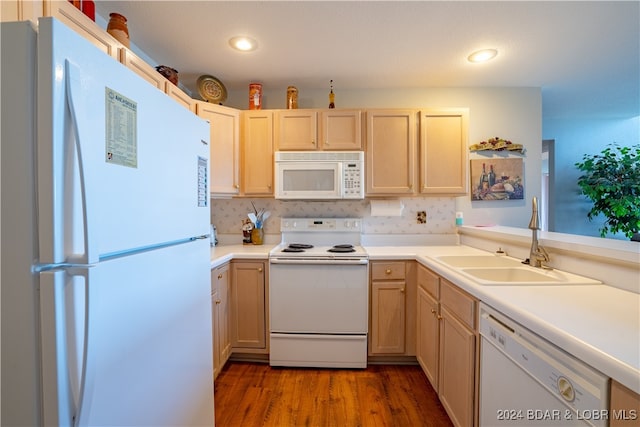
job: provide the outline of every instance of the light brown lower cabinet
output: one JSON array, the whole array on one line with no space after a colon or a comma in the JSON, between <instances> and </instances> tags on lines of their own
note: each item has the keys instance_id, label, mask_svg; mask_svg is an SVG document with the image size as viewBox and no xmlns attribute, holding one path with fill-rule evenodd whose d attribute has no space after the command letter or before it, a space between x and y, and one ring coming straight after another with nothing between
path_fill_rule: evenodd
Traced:
<instances>
[{"instance_id":1,"label":"light brown lower cabinet","mask_svg":"<svg viewBox=\"0 0 640 427\"><path fill-rule=\"evenodd\" d=\"M438 393L440 400L455 426L472 426L474 421L475 359L475 343L476 337L475 332L458 320L454 314L443 305L441 309L440 330L440 343L439 386Z\"/></svg>"},{"instance_id":2,"label":"light brown lower cabinet","mask_svg":"<svg viewBox=\"0 0 640 427\"><path fill-rule=\"evenodd\" d=\"M439 284L439 277L424 267L418 267L417 278L418 283L417 292L417 314L418 318L417 325L416 352L416 357L419 363L433 387L437 392L438 388L439 335L440 327Z\"/></svg>"},{"instance_id":3,"label":"light brown lower cabinet","mask_svg":"<svg viewBox=\"0 0 640 427\"><path fill-rule=\"evenodd\" d=\"M610 408L609 413L610 427L628 427L640 425L640 395L614 380L612 380L610 394Z\"/></svg>"},{"instance_id":4,"label":"light brown lower cabinet","mask_svg":"<svg viewBox=\"0 0 640 427\"><path fill-rule=\"evenodd\" d=\"M368 343L370 356L402 356L415 356L415 312L416 308L415 263L407 261L372 261L370 265L370 319Z\"/></svg>"},{"instance_id":5,"label":"light brown lower cabinet","mask_svg":"<svg viewBox=\"0 0 640 427\"><path fill-rule=\"evenodd\" d=\"M418 295L416 356L427 377L438 394L440 400L454 425L460 427L474 426L475 422L477 343L477 300L447 280L438 276L422 265L417 266Z\"/></svg>"},{"instance_id":6,"label":"light brown lower cabinet","mask_svg":"<svg viewBox=\"0 0 640 427\"><path fill-rule=\"evenodd\" d=\"M266 309L267 299L267 262L260 260L234 260L231 264L230 311L230 325L229 329L231 340L232 351L244 353L265 353L267 349L267 325L266 321L267 315Z\"/></svg>"},{"instance_id":7,"label":"light brown lower cabinet","mask_svg":"<svg viewBox=\"0 0 640 427\"><path fill-rule=\"evenodd\" d=\"M214 380L224 366L231 353L231 343L229 333L229 288L230 282L229 271L229 265L228 263L211 270L211 288L212 308L213 354Z\"/></svg>"}]
</instances>

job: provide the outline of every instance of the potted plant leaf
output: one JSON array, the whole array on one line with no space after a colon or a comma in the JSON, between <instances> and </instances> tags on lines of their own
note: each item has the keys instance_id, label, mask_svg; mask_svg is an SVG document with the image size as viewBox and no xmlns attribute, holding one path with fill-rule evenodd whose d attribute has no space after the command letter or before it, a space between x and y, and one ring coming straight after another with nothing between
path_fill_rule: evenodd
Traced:
<instances>
[{"instance_id":1,"label":"potted plant leaf","mask_svg":"<svg viewBox=\"0 0 640 427\"><path fill-rule=\"evenodd\" d=\"M628 147L614 143L608 145L602 152L592 155L583 155L582 161L574 164L583 173L578 179L578 185L582 193L594 203L587 216L590 221L601 213L607 218L599 230L602 238L608 233L616 233L621 232L631 240L640 241L640 145L635 145Z\"/></svg>"}]
</instances>

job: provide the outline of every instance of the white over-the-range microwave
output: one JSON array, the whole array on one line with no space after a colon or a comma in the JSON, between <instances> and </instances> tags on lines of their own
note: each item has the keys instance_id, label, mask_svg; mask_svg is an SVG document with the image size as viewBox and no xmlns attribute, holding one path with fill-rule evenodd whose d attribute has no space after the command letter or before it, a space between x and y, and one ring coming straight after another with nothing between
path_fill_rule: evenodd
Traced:
<instances>
[{"instance_id":1,"label":"white over-the-range microwave","mask_svg":"<svg viewBox=\"0 0 640 427\"><path fill-rule=\"evenodd\" d=\"M275 199L305 200L360 199L364 199L364 151L322 151L310 152L276 151L275 156Z\"/></svg>"}]
</instances>

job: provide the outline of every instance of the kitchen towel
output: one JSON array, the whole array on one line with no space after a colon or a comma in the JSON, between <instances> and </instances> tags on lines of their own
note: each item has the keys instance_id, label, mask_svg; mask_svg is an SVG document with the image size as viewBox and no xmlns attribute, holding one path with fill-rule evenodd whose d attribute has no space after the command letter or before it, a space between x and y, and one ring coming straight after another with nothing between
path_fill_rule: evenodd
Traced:
<instances>
[{"instance_id":1,"label":"kitchen towel","mask_svg":"<svg viewBox=\"0 0 640 427\"><path fill-rule=\"evenodd\" d=\"M402 215L402 211L404 207L403 203L399 200L371 200L370 203L371 216L377 216L398 217Z\"/></svg>"}]
</instances>

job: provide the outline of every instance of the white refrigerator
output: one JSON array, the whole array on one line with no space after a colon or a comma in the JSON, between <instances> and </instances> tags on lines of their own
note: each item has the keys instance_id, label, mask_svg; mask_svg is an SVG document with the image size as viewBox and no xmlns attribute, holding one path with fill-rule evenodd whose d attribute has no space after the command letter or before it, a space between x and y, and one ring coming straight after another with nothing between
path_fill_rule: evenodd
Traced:
<instances>
[{"instance_id":1,"label":"white refrigerator","mask_svg":"<svg viewBox=\"0 0 640 427\"><path fill-rule=\"evenodd\" d=\"M214 424L211 302L210 298L208 124L152 86L55 19L40 19L37 30L29 22L1 23L2 149L1 153L2 323L2 425L91 426L210 426Z\"/></svg>"}]
</instances>

